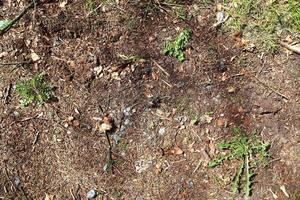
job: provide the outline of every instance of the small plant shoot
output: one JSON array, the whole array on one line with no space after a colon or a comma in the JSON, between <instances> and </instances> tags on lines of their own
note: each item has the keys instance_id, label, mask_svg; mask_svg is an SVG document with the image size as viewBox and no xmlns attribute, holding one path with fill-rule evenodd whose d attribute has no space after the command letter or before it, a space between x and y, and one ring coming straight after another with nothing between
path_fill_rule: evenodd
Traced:
<instances>
[{"instance_id":1,"label":"small plant shoot","mask_svg":"<svg viewBox=\"0 0 300 200\"><path fill-rule=\"evenodd\" d=\"M209 162L208 166L212 168L221 165L226 160L237 160L240 162L239 166L236 170L235 176L232 181L232 192L234 193L243 192L244 196L248 198L251 194L254 172L256 167L260 164L262 164L266 157L268 157L268 144L266 144L258 138L254 133L250 136L248 136L238 128L233 129L235 136L232 141L224 141L218 144L218 148L226 153L218 156L210 162Z\"/></svg>"},{"instance_id":2,"label":"small plant shoot","mask_svg":"<svg viewBox=\"0 0 300 200\"><path fill-rule=\"evenodd\" d=\"M170 41L166 42L164 49L164 54L167 55L172 56L176 58L181 62L185 61L186 58L184 52L183 52L190 38L190 36L192 32L190 29L185 29L178 35L174 41Z\"/></svg>"},{"instance_id":3,"label":"small plant shoot","mask_svg":"<svg viewBox=\"0 0 300 200\"><path fill-rule=\"evenodd\" d=\"M23 82L19 83L16 84L16 92L20 95L21 99L20 102L21 106L25 107L29 105L30 104L32 104L40 106L51 98L51 95L52 87L45 82L43 74L38 74L31 79Z\"/></svg>"}]
</instances>

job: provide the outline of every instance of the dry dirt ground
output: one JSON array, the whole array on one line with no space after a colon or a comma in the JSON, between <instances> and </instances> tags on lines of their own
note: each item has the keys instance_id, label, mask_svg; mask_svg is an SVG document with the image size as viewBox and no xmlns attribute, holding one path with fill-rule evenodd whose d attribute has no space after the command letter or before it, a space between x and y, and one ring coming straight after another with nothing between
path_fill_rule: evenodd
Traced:
<instances>
[{"instance_id":1,"label":"dry dirt ground","mask_svg":"<svg viewBox=\"0 0 300 200\"><path fill-rule=\"evenodd\" d=\"M208 7L196 6L197 0L184 6L194 17L185 21L177 20L163 10L149 9L140 1L120 1L117 6L108 5L99 9L96 15L87 16L83 1L70 1L62 8L59 2L49 0L42 3L27 13L14 28L0 38L1 63L29 60L33 51L41 58L33 64L0 66L0 95L4 97L0 103L0 199L87 199L86 194L93 188L98 191L97 199L134 199L138 200L193 199L242 199L242 195L233 195L230 190L231 179L235 172L235 163L225 162L222 167L208 168L207 163L219 152L215 145L223 139L232 138L232 127L240 127L250 134L255 129L262 140L270 144L268 166L257 168L251 199L256 200L279 199L300 199L300 155L299 55L289 53L283 48L273 55L263 54L258 50L245 52L233 35L221 29L212 28L215 18L214 4ZM40 72L45 72L47 81L53 86L55 99L40 107L30 106L22 109L19 104L19 97L14 88L16 82L30 78ZM180 29L189 27L194 32L185 53L188 60L182 63L162 54L163 44L167 39L174 38ZM107 161L108 144L105 135L96 131L97 124L106 113L114 120L115 128L111 133L113 168L106 173L103 169ZM1 5L0 18L5 19L14 17L29 2L17 1L3 1ZM120 55L140 55L144 60L131 62L122 60ZM190 123L196 116L201 120L197 125ZM11 86L11 94L5 97L5 90Z\"/></svg>"}]
</instances>

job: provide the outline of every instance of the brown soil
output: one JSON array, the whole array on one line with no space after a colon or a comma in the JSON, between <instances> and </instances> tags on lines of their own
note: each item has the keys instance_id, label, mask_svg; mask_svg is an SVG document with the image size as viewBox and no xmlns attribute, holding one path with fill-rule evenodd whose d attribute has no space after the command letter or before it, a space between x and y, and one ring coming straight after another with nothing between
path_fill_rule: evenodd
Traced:
<instances>
[{"instance_id":1,"label":"brown soil","mask_svg":"<svg viewBox=\"0 0 300 200\"><path fill-rule=\"evenodd\" d=\"M231 33L211 27L215 19L214 6L195 9L196 1L185 7L195 15L192 19L184 21L177 20L165 12L154 9L149 11L140 3L122 1L116 6L107 6L88 18L83 1L71 1L62 9L57 2L47 1L28 12L15 27L0 38L1 63L28 60L32 51L40 56L40 60L32 64L0 66L0 96L4 96L6 88L12 85L11 94L0 102L0 199L45 199L46 194L55 195L54 199L86 199L86 193L95 187L99 194L96 199L198 199L243 199L230 193L230 180L235 172L235 166L228 162L221 167L210 169L206 165L217 153L216 144L223 139L232 137L232 127L240 127L250 133L254 130L266 142L270 144L269 165L256 171L251 199L288 199L280 188L284 186L291 199L300 199L300 154L299 55L288 55L283 49L275 55L262 55L259 51L245 52ZM19 97L12 87L18 82L40 72L45 72L47 80L55 87L54 95L56 99L39 107L20 108ZM162 54L163 43L177 34L176 28L192 28L193 34L186 52L187 60L183 63ZM108 145L105 135L96 129L105 113L114 120L115 127L111 134L113 166L112 171L104 172L103 168L107 160ZM4 1L0 13L1 19L16 16L27 2ZM128 62L121 59L118 54L143 56L143 61ZM201 118L206 112L213 112L211 122ZM200 122L197 126L190 123L195 116L200 116ZM98 74L94 70L102 68ZM163 72L157 64L167 72Z\"/></svg>"}]
</instances>

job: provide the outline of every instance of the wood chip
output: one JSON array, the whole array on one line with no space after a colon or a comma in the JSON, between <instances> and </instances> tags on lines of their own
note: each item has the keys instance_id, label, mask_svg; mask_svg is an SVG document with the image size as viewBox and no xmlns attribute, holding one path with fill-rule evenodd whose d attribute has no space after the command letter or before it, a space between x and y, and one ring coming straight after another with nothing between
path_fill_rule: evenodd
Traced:
<instances>
[{"instance_id":1,"label":"wood chip","mask_svg":"<svg viewBox=\"0 0 300 200\"><path fill-rule=\"evenodd\" d=\"M184 153L182 149L177 146L175 146L172 150L171 148L171 152L170 150L171 154L177 155L180 155Z\"/></svg>"}]
</instances>

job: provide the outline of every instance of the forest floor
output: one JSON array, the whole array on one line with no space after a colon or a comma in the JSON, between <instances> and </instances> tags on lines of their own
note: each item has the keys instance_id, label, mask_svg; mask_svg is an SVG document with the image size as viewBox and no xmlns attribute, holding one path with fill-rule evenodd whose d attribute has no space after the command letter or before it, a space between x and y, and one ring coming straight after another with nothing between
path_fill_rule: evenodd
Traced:
<instances>
[{"instance_id":1,"label":"forest floor","mask_svg":"<svg viewBox=\"0 0 300 200\"><path fill-rule=\"evenodd\" d=\"M40 3L26 13L15 26L0 37L0 199L87 199L87 192L97 191L96 199L126 199L144 200L175 199L200 200L243 199L246 179L241 177L237 192L233 193L231 189L238 171L238 165L253 152L236 159L227 159L217 167L209 167L210 163L222 152L218 147L219 142L233 140L236 136L233 130L240 129L247 138L254 134L266 146L268 154L263 165L252 161L250 168L255 175L251 179L251 200L284 199L300 200L300 85L300 56L280 46L272 53L266 52L255 43L245 42L242 32L238 32L222 24L215 26L218 11L217 4L194 1L182 1L180 8L169 4L161 4L157 1L123 1L97 4L92 1L46 1ZM53 98L40 106L30 105L26 107L19 106L20 95L15 91L15 85L21 81L27 80L40 73L45 74L45 79L52 87ZM186 59L182 62L163 53L166 41L173 40L183 29L190 29L192 33L184 52ZM12 19L28 4L24 1L2 1L0 19ZM5 63L33 61L29 63L4 65ZM101 132L104 122L112 126ZM187 16L182 17L180 9L187 11ZM106 132L111 144L110 153Z\"/></svg>"}]
</instances>

